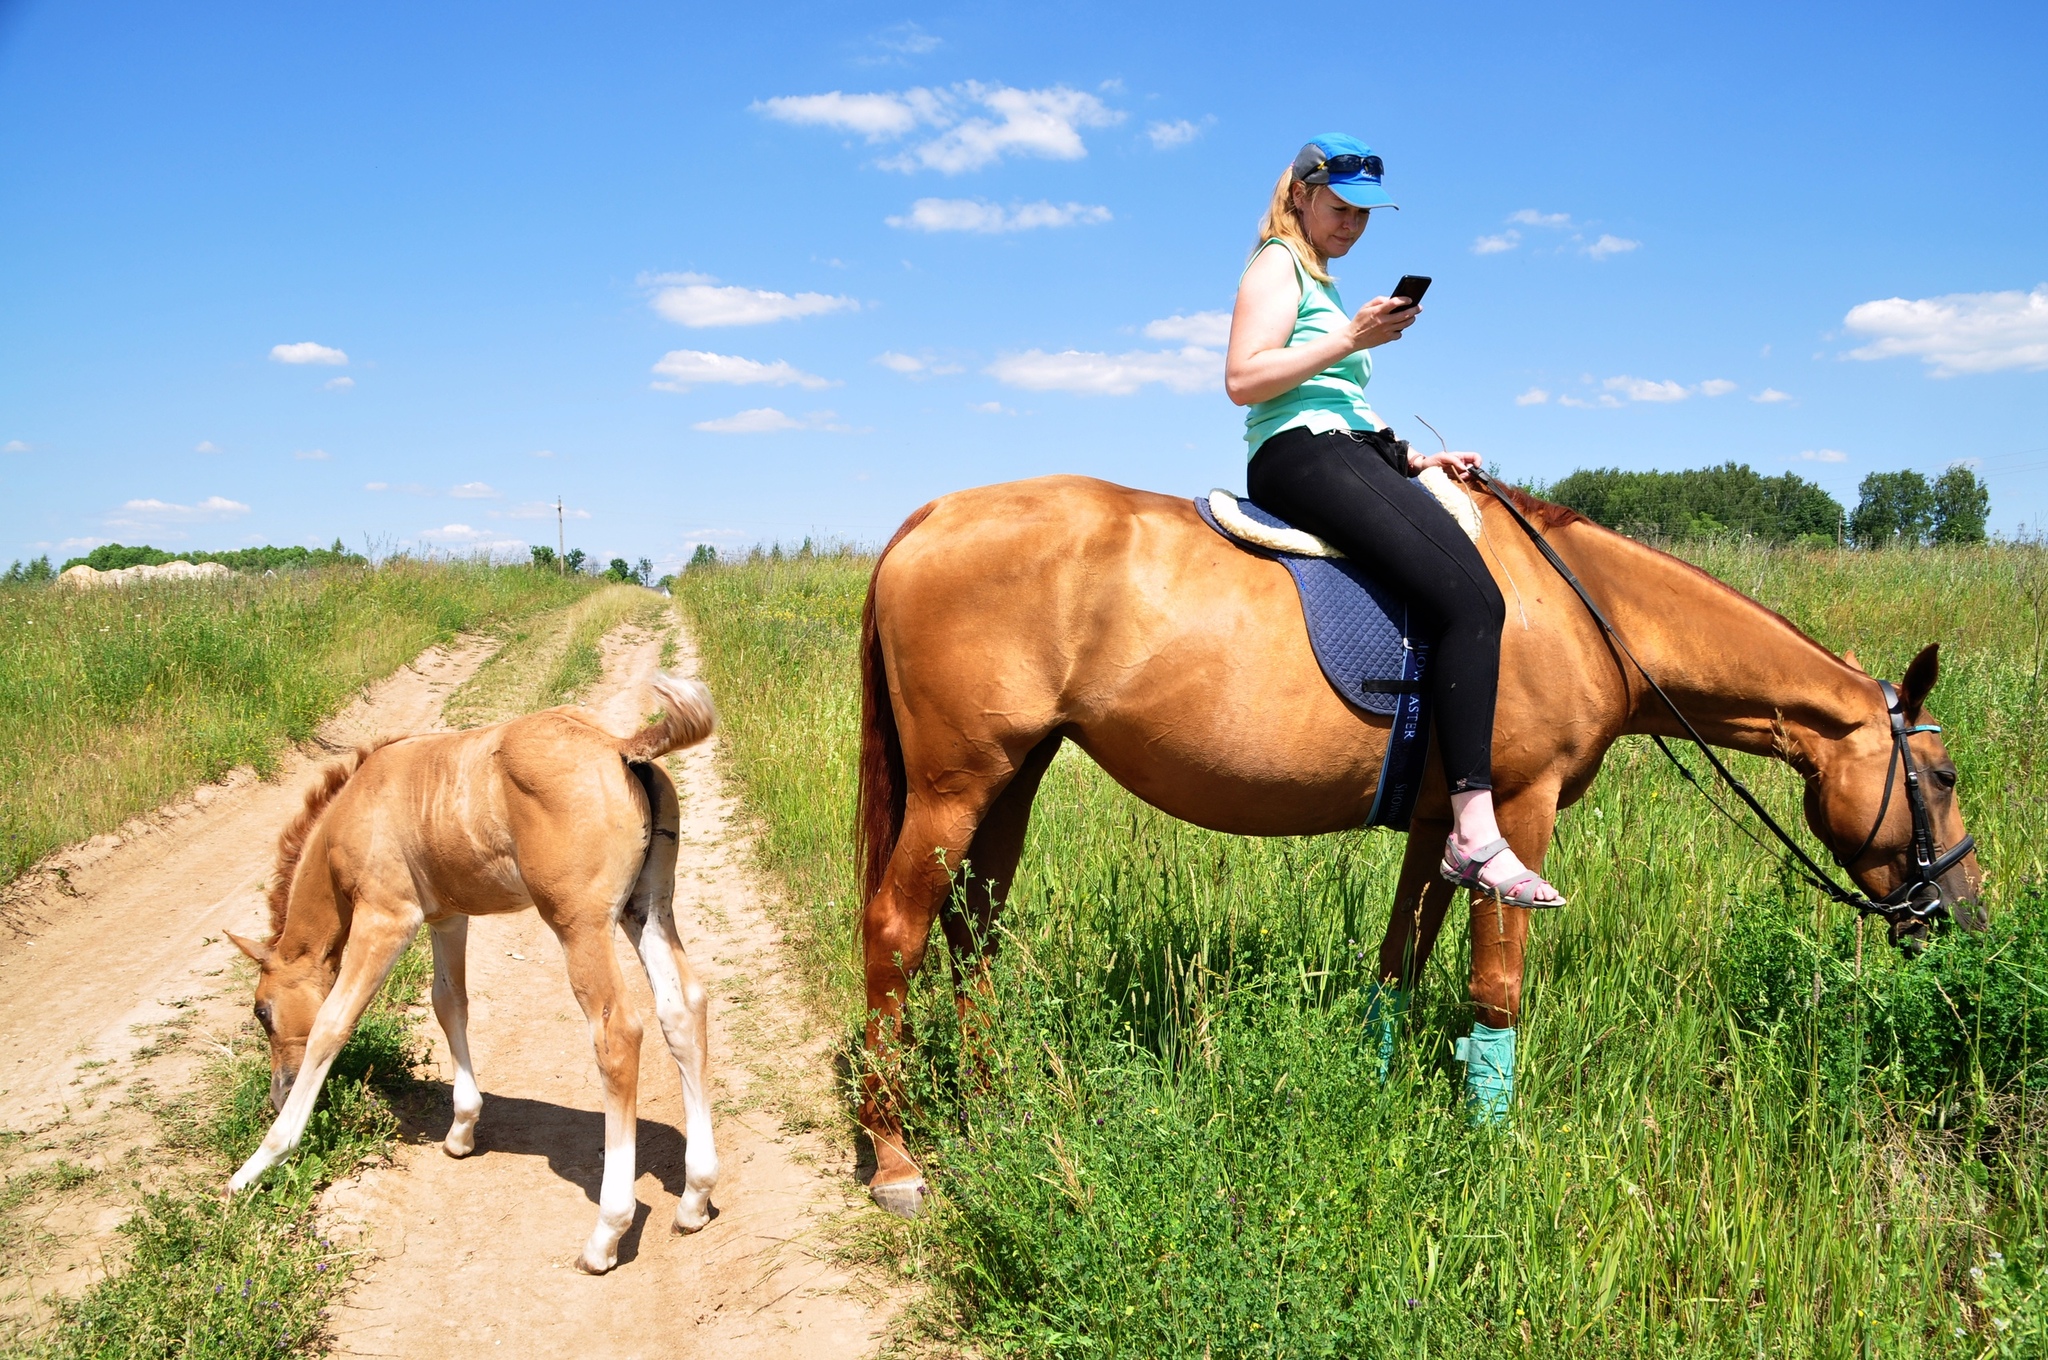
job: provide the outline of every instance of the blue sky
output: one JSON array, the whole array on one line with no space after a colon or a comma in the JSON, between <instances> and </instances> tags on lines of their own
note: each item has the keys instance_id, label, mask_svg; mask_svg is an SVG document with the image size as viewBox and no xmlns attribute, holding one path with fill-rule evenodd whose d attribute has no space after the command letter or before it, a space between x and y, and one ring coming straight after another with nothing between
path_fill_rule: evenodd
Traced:
<instances>
[{"instance_id":1,"label":"blue sky","mask_svg":"<svg viewBox=\"0 0 2048 1360\"><path fill-rule=\"evenodd\" d=\"M962 486L1065 470L1185 494L1242 482L1241 413L1221 395L1219 327L1271 183L1307 135L1346 129L1382 151L1401 212L1381 212L1338 276L1354 307L1412 271L1437 280L1419 325L1375 356L1374 405L1405 434L1417 413L1519 477L1555 478L1576 467L1680 468L1731 459L1814 478L1847 503L1865 473L1980 458L2001 532L2048 520L2048 13L2040 6L1385 6L1258 13L1241 5L822 6L0 4L0 560L115 540L191 548L298 542L510 551L554 539L553 498L566 501L570 546L673 566L694 544L883 537L922 500Z\"/></svg>"}]
</instances>

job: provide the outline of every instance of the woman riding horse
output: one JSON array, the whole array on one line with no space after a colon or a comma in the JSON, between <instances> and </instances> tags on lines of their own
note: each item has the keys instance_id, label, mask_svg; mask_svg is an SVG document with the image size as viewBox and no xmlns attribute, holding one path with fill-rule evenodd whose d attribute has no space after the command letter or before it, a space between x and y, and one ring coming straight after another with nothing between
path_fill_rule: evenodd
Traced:
<instances>
[{"instance_id":1,"label":"woman riding horse","mask_svg":"<svg viewBox=\"0 0 2048 1360\"><path fill-rule=\"evenodd\" d=\"M1229 398L1246 407L1249 497L1268 512L1331 543L1414 602L1434 640L1426 679L1455 821L1440 870L1446 880L1523 908L1561 907L1566 899L1518 859L1497 825L1492 795L1492 746L1505 602L1474 545L1438 501L1410 480L1433 465L1460 476L1480 460L1475 452L1420 454L1393 436L1366 401L1371 349L1398 340L1422 311L1410 298L1379 297L1348 315L1326 266L1351 250L1367 227L1372 209L1396 206L1383 186L1382 159L1349 135L1326 134L1306 143L1277 184L1259 233L1260 244L1242 275L1234 310L1225 375Z\"/></svg>"}]
</instances>

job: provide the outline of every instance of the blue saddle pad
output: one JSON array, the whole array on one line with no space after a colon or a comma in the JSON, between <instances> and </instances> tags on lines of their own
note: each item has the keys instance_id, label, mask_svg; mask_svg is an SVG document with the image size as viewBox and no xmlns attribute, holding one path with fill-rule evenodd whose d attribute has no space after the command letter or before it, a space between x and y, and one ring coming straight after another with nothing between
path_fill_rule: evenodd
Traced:
<instances>
[{"instance_id":1,"label":"blue saddle pad","mask_svg":"<svg viewBox=\"0 0 2048 1360\"><path fill-rule=\"evenodd\" d=\"M1430 650L1427 641L1415 636L1406 599L1347 559L1316 558L1266 549L1234 537L1217 522L1205 496L1194 500L1201 519L1238 549L1282 563L1293 577L1314 654L1327 680L1346 701L1394 722L1369 824L1406 830L1420 785L1429 737L1428 715L1420 686ZM1246 517L1269 527L1292 528L1247 499L1238 498L1238 508Z\"/></svg>"}]
</instances>

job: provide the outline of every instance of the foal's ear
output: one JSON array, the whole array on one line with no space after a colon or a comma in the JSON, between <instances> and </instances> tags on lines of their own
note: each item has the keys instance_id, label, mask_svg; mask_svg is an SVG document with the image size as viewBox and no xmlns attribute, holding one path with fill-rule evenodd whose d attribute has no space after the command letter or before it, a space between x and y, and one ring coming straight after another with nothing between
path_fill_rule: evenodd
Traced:
<instances>
[{"instance_id":1,"label":"foal's ear","mask_svg":"<svg viewBox=\"0 0 2048 1360\"><path fill-rule=\"evenodd\" d=\"M224 932L226 938L247 956L261 966L268 962L272 954L272 949L269 943L256 941L242 937L231 932Z\"/></svg>"},{"instance_id":2,"label":"foal's ear","mask_svg":"<svg viewBox=\"0 0 2048 1360\"><path fill-rule=\"evenodd\" d=\"M1939 672L1938 642L1924 648L1909 665L1900 686L1900 694L1905 714L1910 721L1918 716L1928 695L1938 680Z\"/></svg>"}]
</instances>

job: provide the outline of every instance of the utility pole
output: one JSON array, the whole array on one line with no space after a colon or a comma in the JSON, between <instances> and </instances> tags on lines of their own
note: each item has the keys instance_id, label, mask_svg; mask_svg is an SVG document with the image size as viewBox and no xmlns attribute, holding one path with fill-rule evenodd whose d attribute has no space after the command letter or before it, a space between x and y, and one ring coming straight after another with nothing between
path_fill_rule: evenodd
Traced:
<instances>
[{"instance_id":1,"label":"utility pole","mask_svg":"<svg viewBox=\"0 0 2048 1360\"><path fill-rule=\"evenodd\" d=\"M563 507L561 498L558 494L557 508L558 514L558 576L566 573L566 560L565 533L563 525Z\"/></svg>"}]
</instances>

